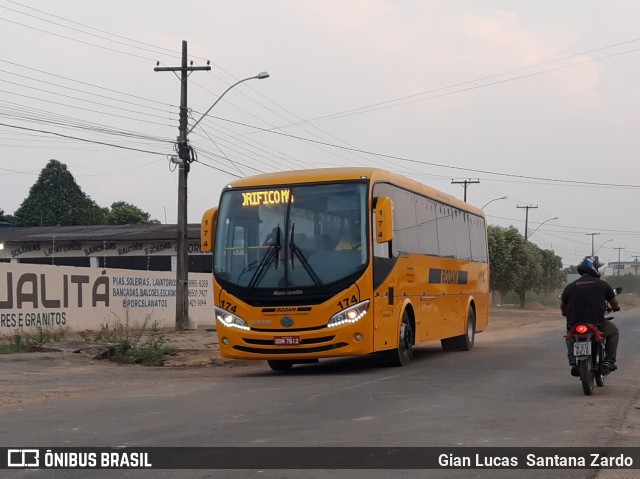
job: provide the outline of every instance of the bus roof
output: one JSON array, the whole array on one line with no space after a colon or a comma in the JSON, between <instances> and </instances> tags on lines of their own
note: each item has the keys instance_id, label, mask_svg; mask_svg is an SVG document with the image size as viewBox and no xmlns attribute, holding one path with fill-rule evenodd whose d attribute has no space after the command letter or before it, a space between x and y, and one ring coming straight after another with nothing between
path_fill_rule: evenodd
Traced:
<instances>
[{"instance_id":1,"label":"bus roof","mask_svg":"<svg viewBox=\"0 0 640 479\"><path fill-rule=\"evenodd\" d=\"M328 168L296 170L269 173L242 178L230 183L227 187L236 188L241 188L298 183L336 181L353 180L366 178L375 183L379 181L388 182L403 188L417 192L439 201L484 217L483 210L436 189L401 175L382 169L362 167L345 167L343 168Z\"/></svg>"}]
</instances>

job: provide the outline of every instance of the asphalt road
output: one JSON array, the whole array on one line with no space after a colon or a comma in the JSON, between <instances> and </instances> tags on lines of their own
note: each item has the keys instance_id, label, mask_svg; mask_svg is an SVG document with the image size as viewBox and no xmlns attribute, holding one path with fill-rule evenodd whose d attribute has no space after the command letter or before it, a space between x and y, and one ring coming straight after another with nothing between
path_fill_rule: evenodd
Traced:
<instances>
[{"instance_id":1,"label":"asphalt road","mask_svg":"<svg viewBox=\"0 0 640 479\"><path fill-rule=\"evenodd\" d=\"M563 320L499 325L477 336L472 352L443 352L437 343L417 350L413 361L407 368L385 368L373 357L327 360L315 365L296 366L289 373L273 373L264 363L218 368L152 368L125 366L50 353L21 354L0 356L0 447L124 446L135 447L166 446L377 446L386 447L425 446L447 447L466 446L494 447L507 446L640 446L640 312L629 311L615 315L622 336L619 348L619 370L608 377L604 388L598 388L591 397L584 396L578 379L570 377L563 340ZM496 477L623 478L640 477L639 471L622 471L458 470L314 470L68 471L0 471L3 478L98 477L268 477L287 478Z\"/></svg>"}]
</instances>

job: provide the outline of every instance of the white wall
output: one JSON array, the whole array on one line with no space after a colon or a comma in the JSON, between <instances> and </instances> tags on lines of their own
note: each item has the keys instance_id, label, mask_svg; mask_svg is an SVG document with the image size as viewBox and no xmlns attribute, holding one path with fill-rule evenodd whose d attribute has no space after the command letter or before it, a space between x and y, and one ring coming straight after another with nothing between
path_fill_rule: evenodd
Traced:
<instances>
[{"instance_id":1,"label":"white wall","mask_svg":"<svg viewBox=\"0 0 640 479\"><path fill-rule=\"evenodd\" d=\"M146 317L153 321L160 321L160 327L174 328L175 324L175 273L116 269L84 268L6 263L0 263L0 336L22 328L27 330L39 327L64 328L69 331L100 330L100 325L118 320L123 322L128 318L130 326L141 325ZM189 273L189 317L200 326L214 325L213 307L212 276L206 273Z\"/></svg>"}]
</instances>

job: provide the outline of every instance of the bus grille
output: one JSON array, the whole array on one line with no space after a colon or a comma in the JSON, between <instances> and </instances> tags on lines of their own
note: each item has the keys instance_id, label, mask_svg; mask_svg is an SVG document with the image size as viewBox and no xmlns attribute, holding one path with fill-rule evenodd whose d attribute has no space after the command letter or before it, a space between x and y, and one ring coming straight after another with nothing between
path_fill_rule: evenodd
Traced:
<instances>
[{"instance_id":1,"label":"bus grille","mask_svg":"<svg viewBox=\"0 0 640 479\"><path fill-rule=\"evenodd\" d=\"M328 327L325 325L310 327L300 328L287 328L286 330L281 328L279 329L271 329L252 327L251 328L252 331L262 332L285 333L311 331L325 329Z\"/></svg>"}]
</instances>

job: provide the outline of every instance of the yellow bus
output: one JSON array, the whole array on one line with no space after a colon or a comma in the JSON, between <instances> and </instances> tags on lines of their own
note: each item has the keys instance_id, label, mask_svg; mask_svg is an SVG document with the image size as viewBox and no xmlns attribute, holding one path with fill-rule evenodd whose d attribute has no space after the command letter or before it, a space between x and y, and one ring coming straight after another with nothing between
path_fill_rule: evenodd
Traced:
<instances>
[{"instance_id":1,"label":"yellow bus","mask_svg":"<svg viewBox=\"0 0 640 479\"><path fill-rule=\"evenodd\" d=\"M218 208L209 209L202 218L202 251L213 251L214 307L221 356L231 358L266 360L273 370L287 370L295 364L315 362L322 358L383 353L391 365L404 366L411 361L414 346L439 339L444 350L471 350L476 333L487 328L489 317L489 271L486 227L483 211L453 197L398 174L374 168L334 168L283 172L244 178L230 184L222 191Z\"/></svg>"}]
</instances>

